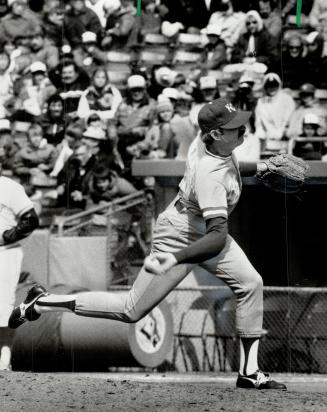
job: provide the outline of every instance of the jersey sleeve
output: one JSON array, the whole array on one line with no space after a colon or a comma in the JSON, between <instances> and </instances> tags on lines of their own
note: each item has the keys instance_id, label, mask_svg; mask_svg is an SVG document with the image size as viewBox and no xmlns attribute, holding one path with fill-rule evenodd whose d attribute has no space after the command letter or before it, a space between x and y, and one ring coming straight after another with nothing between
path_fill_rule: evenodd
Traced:
<instances>
[{"instance_id":1,"label":"jersey sleeve","mask_svg":"<svg viewBox=\"0 0 327 412\"><path fill-rule=\"evenodd\" d=\"M197 198L200 209L205 220L211 219L219 217L228 217L227 194L225 187L219 182L217 174L213 172L207 173L202 169L200 174L199 172L195 183L195 190L197 194Z\"/></svg>"},{"instance_id":2,"label":"jersey sleeve","mask_svg":"<svg viewBox=\"0 0 327 412\"><path fill-rule=\"evenodd\" d=\"M19 184L14 182L14 183L10 188L10 195L9 197L10 201L10 205L9 205L15 216L19 216L26 212L34 207L34 205L25 192L24 188Z\"/></svg>"}]
</instances>

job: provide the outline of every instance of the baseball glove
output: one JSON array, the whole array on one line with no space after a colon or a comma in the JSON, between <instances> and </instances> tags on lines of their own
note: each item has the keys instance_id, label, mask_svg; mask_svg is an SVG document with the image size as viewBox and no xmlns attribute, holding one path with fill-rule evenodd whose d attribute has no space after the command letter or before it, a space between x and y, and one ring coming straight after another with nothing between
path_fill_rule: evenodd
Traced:
<instances>
[{"instance_id":1,"label":"baseball glove","mask_svg":"<svg viewBox=\"0 0 327 412\"><path fill-rule=\"evenodd\" d=\"M256 173L256 177L262 181L267 187L274 191L289 194L298 192L301 188L307 176L309 168L308 164L306 162L299 158L289 154L279 154L271 157L265 162L267 166L267 170Z\"/></svg>"}]
</instances>

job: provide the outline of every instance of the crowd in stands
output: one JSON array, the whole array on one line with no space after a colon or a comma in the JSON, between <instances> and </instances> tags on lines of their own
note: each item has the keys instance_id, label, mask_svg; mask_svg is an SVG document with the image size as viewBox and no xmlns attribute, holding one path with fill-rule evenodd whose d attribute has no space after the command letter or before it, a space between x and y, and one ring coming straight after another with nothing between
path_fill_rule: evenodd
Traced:
<instances>
[{"instance_id":1,"label":"crowd in stands","mask_svg":"<svg viewBox=\"0 0 327 412\"><path fill-rule=\"evenodd\" d=\"M254 161L275 153L291 151L304 159L327 160L326 129L327 112L325 106L327 82L327 2L323 0L304 1L301 27L295 24L296 0L142 0L140 14L135 0L5 0L0 3L0 157L3 173L20 181L40 206L50 204L67 209L87 209L144 188L144 180L135 178L131 170L133 159L185 159L189 146L198 133L197 115L203 104L221 96L227 96L236 107L253 112L247 131L245 143L235 151L240 161Z\"/></svg>"}]
</instances>

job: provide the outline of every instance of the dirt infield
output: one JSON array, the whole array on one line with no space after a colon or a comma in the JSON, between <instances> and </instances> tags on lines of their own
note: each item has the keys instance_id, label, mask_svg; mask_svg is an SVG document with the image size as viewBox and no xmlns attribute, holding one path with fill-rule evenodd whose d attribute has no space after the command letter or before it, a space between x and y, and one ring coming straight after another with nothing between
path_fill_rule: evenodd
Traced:
<instances>
[{"instance_id":1,"label":"dirt infield","mask_svg":"<svg viewBox=\"0 0 327 412\"><path fill-rule=\"evenodd\" d=\"M234 388L235 375L219 379L213 376L206 379L192 375L182 379L176 375L175 379L168 375L144 375L134 378L130 375L102 374L49 374L13 372L0 372L0 412L36 411L49 412L55 411L59 412L76 410L93 412L102 411L198 411L226 411L230 412L265 411L297 411L301 412L312 411L327 411L326 380L319 381L319 378L305 382L305 380L284 379L289 385L289 391L262 391L238 389Z\"/></svg>"}]
</instances>

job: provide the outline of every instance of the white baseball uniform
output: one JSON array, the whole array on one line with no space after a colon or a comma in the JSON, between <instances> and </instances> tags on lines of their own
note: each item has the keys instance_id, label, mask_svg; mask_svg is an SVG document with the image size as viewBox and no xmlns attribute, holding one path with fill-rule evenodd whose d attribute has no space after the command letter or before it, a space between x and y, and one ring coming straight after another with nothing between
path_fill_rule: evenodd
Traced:
<instances>
[{"instance_id":1,"label":"white baseball uniform","mask_svg":"<svg viewBox=\"0 0 327 412\"><path fill-rule=\"evenodd\" d=\"M15 293L20 274L23 255L22 248L18 242L8 245L4 245L2 235L4 231L11 229L17 225L18 218L27 211L33 208L33 204L26 194L23 187L18 183L4 176L0 176L0 265L0 327L8 327L8 320L15 303Z\"/></svg>"}]
</instances>

